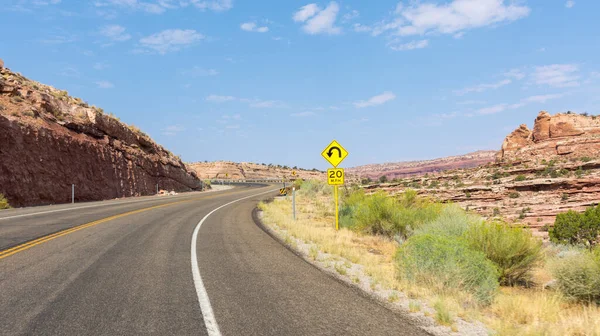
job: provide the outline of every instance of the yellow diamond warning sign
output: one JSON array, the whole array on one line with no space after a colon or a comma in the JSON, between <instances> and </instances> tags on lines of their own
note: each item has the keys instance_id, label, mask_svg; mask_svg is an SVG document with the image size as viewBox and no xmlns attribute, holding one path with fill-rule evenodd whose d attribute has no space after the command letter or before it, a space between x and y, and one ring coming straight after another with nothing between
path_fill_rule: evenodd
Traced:
<instances>
[{"instance_id":1,"label":"yellow diamond warning sign","mask_svg":"<svg viewBox=\"0 0 600 336\"><path fill-rule=\"evenodd\" d=\"M336 167L348 156L348 152L335 140L330 144L323 150L322 155L332 166Z\"/></svg>"},{"instance_id":2,"label":"yellow diamond warning sign","mask_svg":"<svg viewBox=\"0 0 600 336\"><path fill-rule=\"evenodd\" d=\"M345 176L344 169L340 168L336 168L334 169L328 169L327 173L328 179L328 184L331 185L343 185L345 182Z\"/></svg>"}]
</instances>

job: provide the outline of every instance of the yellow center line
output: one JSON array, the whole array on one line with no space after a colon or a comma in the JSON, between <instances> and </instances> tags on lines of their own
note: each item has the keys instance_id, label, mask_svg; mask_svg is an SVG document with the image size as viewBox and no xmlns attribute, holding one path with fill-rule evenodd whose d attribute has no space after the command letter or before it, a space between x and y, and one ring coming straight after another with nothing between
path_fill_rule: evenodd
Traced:
<instances>
[{"instance_id":1,"label":"yellow center line","mask_svg":"<svg viewBox=\"0 0 600 336\"><path fill-rule=\"evenodd\" d=\"M0 251L0 260L33 247L52 240L66 235L86 228L110 221L116 219L151 210L174 205L199 200L209 199L225 195L234 195L245 191L239 191L235 192L227 193L217 195L213 195L206 197L202 197L170 203L149 207L128 212L112 216L66 229L26 242L5 250Z\"/></svg>"}]
</instances>

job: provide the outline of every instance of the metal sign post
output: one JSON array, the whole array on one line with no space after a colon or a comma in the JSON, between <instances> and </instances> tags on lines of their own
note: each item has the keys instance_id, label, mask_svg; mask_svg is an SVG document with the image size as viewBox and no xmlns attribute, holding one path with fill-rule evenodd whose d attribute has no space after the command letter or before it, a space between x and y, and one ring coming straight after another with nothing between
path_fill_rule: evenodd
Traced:
<instances>
[{"instance_id":1,"label":"metal sign post","mask_svg":"<svg viewBox=\"0 0 600 336\"><path fill-rule=\"evenodd\" d=\"M293 218L294 222L296 219L296 210L295 193L295 187L293 187L292 190L292 202Z\"/></svg>"},{"instance_id":2,"label":"metal sign post","mask_svg":"<svg viewBox=\"0 0 600 336\"><path fill-rule=\"evenodd\" d=\"M72 184L72 204L76 203L75 202L74 200L75 192L75 186L76 185Z\"/></svg>"}]
</instances>

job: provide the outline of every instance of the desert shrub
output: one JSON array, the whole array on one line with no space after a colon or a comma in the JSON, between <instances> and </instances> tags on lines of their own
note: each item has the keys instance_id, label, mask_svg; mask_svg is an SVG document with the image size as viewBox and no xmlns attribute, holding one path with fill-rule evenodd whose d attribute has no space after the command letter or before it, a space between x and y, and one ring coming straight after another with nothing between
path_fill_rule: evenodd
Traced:
<instances>
[{"instance_id":1,"label":"desert shrub","mask_svg":"<svg viewBox=\"0 0 600 336\"><path fill-rule=\"evenodd\" d=\"M399 198L389 197L389 195L382 191L369 195L365 195L363 190L357 190L350 193L343 199L340 211L340 224L344 227L369 234L377 234L392 237L399 236L403 238L407 238L414 229L419 227L424 223L434 220L439 214L443 206L442 204L432 202L426 199L417 197L417 193L413 190L408 190L402 194Z\"/></svg>"},{"instance_id":2,"label":"desert shrub","mask_svg":"<svg viewBox=\"0 0 600 336\"><path fill-rule=\"evenodd\" d=\"M380 183L384 183L388 182L388 179L386 175L384 175L380 177L379 180Z\"/></svg>"},{"instance_id":3,"label":"desert shrub","mask_svg":"<svg viewBox=\"0 0 600 336\"><path fill-rule=\"evenodd\" d=\"M324 182L316 180L308 180L303 182L301 189L298 194L310 197L314 197L320 195L331 195L333 191L331 187Z\"/></svg>"},{"instance_id":4,"label":"desert shrub","mask_svg":"<svg viewBox=\"0 0 600 336\"><path fill-rule=\"evenodd\" d=\"M511 226L505 223L497 221L491 222L478 221L470 225L464 236L465 239L471 248L481 252L495 265L499 272L498 281L503 285L511 285L528 283L531 279L531 273L533 269L543 257L542 241L533 237L530 231L524 228Z\"/></svg>"},{"instance_id":5,"label":"desert shrub","mask_svg":"<svg viewBox=\"0 0 600 336\"><path fill-rule=\"evenodd\" d=\"M578 213L572 210L557 215L554 226L549 232L550 240L556 243L591 246L595 245L597 243L600 232L600 204L599 206L589 208L583 213Z\"/></svg>"},{"instance_id":6,"label":"desert shrub","mask_svg":"<svg viewBox=\"0 0 600 336\"><path fill-rule=\"evenodd\" d=\"M296 178L298 179L294 180L293 185L298 191L302 186L304 182L304 180L300 178Z\"/></svg>"},{"instance_id":7,"label":"desert shrub","mask_svg":"<svg viewBox=\"0 0 600 336\"><path fill-rule=\"evenodd\" d=\"M203 181L204 185L208 187L209 189L211 186L211 181L208 179Z\"/></svg>"},{"instance_id":8,"label":"desert shrub","mask_svg":"<svg viewBox=\"0 0 600 336\"><path fill-rule=\"evenodd\" d=\"M9 204L7 199L5 198L3 194L0 194L0 210L12 208L11 207Z\"/></svg>"},{"instance_id":9,"label":"desert shrub","mask_svg":"<svg viewBox=\"0 0 600 336\"><path fill-rule=\"evenodd\" d=\"M487 260L483 253L470 249L465 240L427 234L414 235L398 248L395 257L397 275L400 280L411 282L436 289L440 292L444 292L448 290L461 290L470 293L482 304L487 304L491 303L498 289L497 270L491 261Z\"/></svg>"},{"instance_id":10,"label":"desert shrub","mask_svg":"<svg viewBox=\"0 0 600 336\"><path fill-rule=\"evenodd\" d=\"M463 236L468 229L470 225L482 222L481 217L466 212L457 205L448 205L442 209L439 215L436 219L429 221L414 232L415 235L430 234L428 235L445 236L455 238L459 238Z\"/></svg>"},{"instance_id":11,"label":"desert shrub","mask_svg":"<svg viewBox=\"0 0 600 336\"><path fill-rule=\"evenodd\" d=\"M518 182L520 181L524 181L526 180L526 176L521 174L519 175L513 180Z\"/></svg>"},{"instance_id":12,"label":"desert shrub","mask_svg":"<svg viewBox=\"0 0 600 336\"><path fill-rule=\"evenodd\" d=\"M508 198L519 198L519 193L517 192L510 192L508 196L510 197Z\"/></svg>"},{"instance_id":13,"label":"desert shrub","mask_svg":"<svg viewBox=\"0 0 600 336\"><path fill-rule=\"evenodd\" d=\"M563 257L555 259L551 264L551 271L557 282L557 289L566 297L574 301L590 303L594 302L600 305L600 250L597 246L593 251L584 250L577 253L570 253Z\"/></svg>"}]
</instances>

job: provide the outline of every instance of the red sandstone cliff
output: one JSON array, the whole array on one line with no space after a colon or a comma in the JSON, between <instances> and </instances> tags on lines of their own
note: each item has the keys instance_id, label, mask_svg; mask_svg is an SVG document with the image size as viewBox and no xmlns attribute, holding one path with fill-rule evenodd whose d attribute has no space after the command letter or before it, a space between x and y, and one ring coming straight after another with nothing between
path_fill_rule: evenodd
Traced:
<instances>
[{"instance_id":1,"label":"red sandstone cliff","mask_svg":"<svg viewBox=\"0 0 600 336\"><path fill-rule=\"evenodd\" d=\"M125 125L113 117L103 114L101 109L89 106L79 98L70 97L67 93L25 78L0 65L0 171L0 193L4 194L12 206L26 206L70 202L72 184L76 184L76 201L89 201L131 196L155 194L156 184L162 189L181 191L199 190L203 185L194 172L190 171L179 158L152 141L150 137L134 127Z\"/></svg>"}]
</instances>

